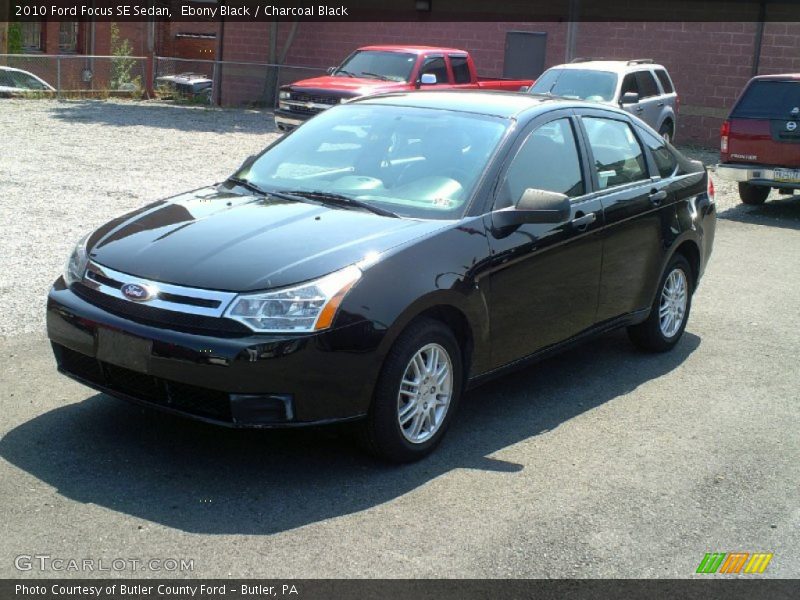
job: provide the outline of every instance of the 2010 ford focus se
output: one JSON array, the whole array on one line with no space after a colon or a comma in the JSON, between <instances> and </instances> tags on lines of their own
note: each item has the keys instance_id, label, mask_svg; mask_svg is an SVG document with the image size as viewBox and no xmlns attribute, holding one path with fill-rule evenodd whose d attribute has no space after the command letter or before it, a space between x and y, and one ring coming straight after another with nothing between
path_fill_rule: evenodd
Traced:
<instances>
[{"instance_id":1,"label":"2010 ford focus se","mask_svg":"<svg viewBox=\"0 0 800 600\"><path fill-rule=\"evenodd\" d=\"M713 186L700 162L689 161L641 121L621 110L568 100L509 93L423 92L373 97L331 108L248 160L227 181L154 203L106 224L80 241L48 296L47 327L60 371L72 378L117 397L210 422L239 427L291 427L353 420L370 450L392 461L411 461L428 454L444 436L464 389L595 334L626 326L634 343L648 351L667 351L678 342L687 323L693 295L712 249L716 220Z\"/></svg>"}]
</instances>

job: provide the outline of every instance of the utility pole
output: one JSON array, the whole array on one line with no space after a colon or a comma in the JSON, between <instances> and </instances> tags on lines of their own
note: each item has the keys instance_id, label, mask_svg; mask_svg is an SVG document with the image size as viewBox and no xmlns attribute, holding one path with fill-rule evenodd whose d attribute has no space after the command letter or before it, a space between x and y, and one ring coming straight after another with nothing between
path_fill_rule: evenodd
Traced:
<instances>
[{"instance_id":1,"label":"utility pole","mask_svg":"<svg viewBox=\"0 0 800 600\"><path fill-rule=\"evenodd\" d=\"M570 0L569 6L566 38L565 61L567 64L575 57L576 53L579 19L579 0Z\"/></svg>"}]
</instances>

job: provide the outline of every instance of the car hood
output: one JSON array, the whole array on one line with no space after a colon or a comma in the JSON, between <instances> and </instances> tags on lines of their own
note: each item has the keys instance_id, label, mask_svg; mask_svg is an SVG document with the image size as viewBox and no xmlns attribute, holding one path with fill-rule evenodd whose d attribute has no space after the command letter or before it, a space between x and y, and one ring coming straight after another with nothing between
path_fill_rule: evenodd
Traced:
<instances>
[{"instance_id":1,"label":"car hood","mask_svg":"<svg viewBox=\"0 0 800 600\"><path fill-rule=\"evenodd\" d=\"M358 78L325 76L295 82L289 86L292 91L313 91L318 92L323 91L343 93L341 95L359 96L384 92L406 90L410 87L407 82L393 82L370 78Z\"/></svg>"},{"instance_id":2,"label":"car hood","mask_svg":"<svg viewBox=\"0 0 800 600\"><path fill-rule=\"evenodd\" d=\"M101 265L146 279L199 288L235 291L250 291L281 287L316 278L384 252L393 247L445 227L446 221L427 221L386 217L358 210L331 208L308 203L236 194L216 188L204 188L168 200L157 202L106 224L90 237L88 244L91 259Z\"/></svg>"}]
</instances>

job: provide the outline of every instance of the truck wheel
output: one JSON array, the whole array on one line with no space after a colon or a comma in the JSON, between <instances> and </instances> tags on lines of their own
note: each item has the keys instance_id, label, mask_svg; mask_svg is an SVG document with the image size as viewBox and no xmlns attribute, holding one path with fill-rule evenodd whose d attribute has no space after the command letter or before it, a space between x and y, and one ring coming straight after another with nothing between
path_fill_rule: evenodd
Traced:
<instances>
[{"instance_id":1,"label":"truck wheel","mask_svg":"<svg viewBox=\"0 0 800 600\"><path fill-rule=\"evenodd\" d=\"M388 355L376 386L372 404L367 419L361 425L360 438L367 450L378 457L392 462L401 463L416 461L430 454L442 439L455 411L462 391L463 369L460 348L451 330L439 321L425 318L413 323L397 340Z\"/></svg>"},{"instance_id":2,"label":"truck wheel","mask_svg":"<svg viewBox=\"0 0 800 600\"><path fill-rule=\"evenodd\" d=\"M648 317L644 322L628 328L629 339L640 349L650 352L665 352L675 346L683 334L689 316L693 291L692 284L692 270L686 258L681 254L675 254L668 264L661 278L657 294Z\"/></svg>"},{"instance_id":3,"label":"truck wheel","mask_svg":"<svg viewBox=\"0 0 800 600\"><path fill-rule=\"evenodd\" d=\"M770 187L754 185L744 182L740 182L738 185L740 198L743 203L750 205L759 205L765 203L770 191Z\"/></svg>"}]
</instances>

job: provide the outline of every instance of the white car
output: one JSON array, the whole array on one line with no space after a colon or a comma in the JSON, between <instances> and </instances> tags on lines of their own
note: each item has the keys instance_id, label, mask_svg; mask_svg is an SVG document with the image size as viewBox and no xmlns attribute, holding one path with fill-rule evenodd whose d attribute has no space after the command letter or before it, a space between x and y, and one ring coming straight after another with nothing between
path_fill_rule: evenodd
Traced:
<instances>
[{"instance_id":1,"label":"white car","mask_svg":"<svg viewBox=\"0 0 800 600\"><path fill-rule=\"evenodd\" d=\"M530 94L548 94L567 98L594 101L616 106L640 118L662 135L667 142L672 141L677 130L678 96L670 76L664 66L654 63L652 59L622 60L598 60L578 58L567 64L556 65L545 71L529 89Z\"/></svg>"},{"instance_id":2,"label":"white car","mask_svg":"<svg viewBox=\"0 0 800 600\"><path fill-rule=\"evenodd\" d=\"M7 97L28 92L42 92L40 91L52 92L56 91L55 88L37 76L29 72L23 70L5 66L0 66L0 97Z\"/></svg>"}]
</instances>

